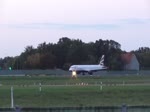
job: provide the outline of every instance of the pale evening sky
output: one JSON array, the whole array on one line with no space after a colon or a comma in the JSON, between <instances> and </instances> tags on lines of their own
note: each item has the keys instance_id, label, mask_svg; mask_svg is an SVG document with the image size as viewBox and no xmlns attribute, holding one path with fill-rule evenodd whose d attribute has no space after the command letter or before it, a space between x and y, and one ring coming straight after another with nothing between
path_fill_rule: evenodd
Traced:
<instances>
[{"instance_id":1,"label":"pale evening sky","mask_svg":"<svg viewBox=\"0 0 150 112\"><path fill-rule=\"evenodd\" d=\"M141 47L150 47L150 0L0 0L0 58L7 56L16 56L23 52L26 46L31 45L35 47L39 44L44 42L49 43L57 43L60 37L68 37L72 39L80 39L84 42L94 42L99 39L111 39L116 41L120 43L122 50L130 51L131 50L135 50Z\"/></svg>"}]
</instances>

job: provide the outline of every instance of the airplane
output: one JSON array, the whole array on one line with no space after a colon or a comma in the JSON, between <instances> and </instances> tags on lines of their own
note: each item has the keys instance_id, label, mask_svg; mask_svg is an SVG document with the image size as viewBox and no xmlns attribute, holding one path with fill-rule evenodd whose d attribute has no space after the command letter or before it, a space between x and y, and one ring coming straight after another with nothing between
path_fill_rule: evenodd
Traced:
<instances>
[{"instance_id":1,"label":"airplane","mask_svg":"<svg viewBox=\"0 0 150 112\"><path fill-rule=\"evenodd\" d=\"M72 73L72 77L77 77L77 73L78 74L82 73L84 76L84 73L88 73L88 74L92 75L93 73L94 72L107 69L107 68L104 64L104 55L102 55L101 59L99 64L95 65L72 65L69 69L69 71L73 72Z\"/></svg>"}]
</instances>

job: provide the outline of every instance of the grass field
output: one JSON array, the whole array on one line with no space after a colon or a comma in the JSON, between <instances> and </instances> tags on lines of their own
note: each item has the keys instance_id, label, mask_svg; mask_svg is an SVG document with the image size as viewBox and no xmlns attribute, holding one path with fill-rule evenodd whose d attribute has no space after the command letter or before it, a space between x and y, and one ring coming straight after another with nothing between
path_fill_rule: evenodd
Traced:
<instances>
[{"instance_id":1,"label":"grass field","mask_svg":"<svg viewBox=\"0 0 150 112\"><path fill-rule=\"evenodd\" d=\"M36 76L32 77L0 77L0 85L1 83L0 90L0 107L10 107L10 89L12 85L14 88L14 101L15 105L18 105L22 107L64 107L72 106L70 107L83 106L119 106L123 104L132 105L150 105L150 76L105 76L101 77L97 76L87 76L79 77L76 79L71 79L73 78L66 76L68 77L62 76L63 77L53 76L42 76L44 77ZM39 84L40 82L42 84L41 89L42 87L41 93L39 90Z\"/></svg>"}]
</instances>

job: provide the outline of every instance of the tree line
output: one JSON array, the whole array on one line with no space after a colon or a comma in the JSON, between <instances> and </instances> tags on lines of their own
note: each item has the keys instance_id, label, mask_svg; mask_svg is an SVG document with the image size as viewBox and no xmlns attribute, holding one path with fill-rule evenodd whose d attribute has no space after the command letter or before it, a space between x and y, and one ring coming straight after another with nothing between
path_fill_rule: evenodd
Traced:
<instances>
[{"instance_id":1,"label":"tree line","mask_svg":"<svg viewBox=\"0 0 150 112\"><path fill-rule=\"evenodd\" d=\"M67 37L61 37L57 43L46 43L46 42L39 44L36 49L32 46L27 46L24 51L19 56L13 57L5 57L4 59L0 59L0 65L1 69L9 69L11 66L11 69L17 70L28 69L58 69L56 68L67 70L73 64L98 64L100 60L100 58L104 53L105 57L105 62L104 60L105 65L109 67L110 70L122 70L123 66L120 55L126 52L121 50L121 45L117 42L113 40L104 40L100 39L93 42L86 43L79 39L70 39ZM150 67L150 59L148 58L150 55L150 49L148 48L139 48L139 50L133 51L132 52L136 54L141 66L146 68Z\"/></svg>"},{"instance_id":2,"label":"tree line","mask_svg":"<svg viewBox=\"0 0 150 112\"><path fill-rule=\"evenodd\" d=\"M132 51L136 56L138 60L140 65L140 69L146 70L150 70L150 48L148 47L140 47L138 50Z\"/></svg>"}]
</instances>

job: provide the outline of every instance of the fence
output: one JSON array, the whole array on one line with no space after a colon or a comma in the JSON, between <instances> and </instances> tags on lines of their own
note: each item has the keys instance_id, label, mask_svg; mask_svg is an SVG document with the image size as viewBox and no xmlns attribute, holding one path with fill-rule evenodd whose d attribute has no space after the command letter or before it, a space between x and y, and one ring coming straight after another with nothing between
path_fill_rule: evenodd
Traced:
<instances>
[{"instance_id":1,"label":"fence","mask_svg":"<svg viewBox=\"0 0 150 112\"><path fill-rule=\"evenodd\" d=\"M13 109L14 108L0 108L0 112L150 112L150 106L128 106L124 105L121 107L118 106L114 107L116 106L112 107L106 107L108 106L102 107L58 107L42 108L21 108L17 107Z\"/></svg>"},{"instance_id":2,"label":"fence","mask_svg":"<svg viewBox=\"0 0 150 112\"><path fill-rule=\"evenodd\" d=\"M15 76L19 76L32 75L67 75L71 74L67 71L62 70L58 69L53 69L55 70L0 70L0 76L13 76L11 75Z\"/></svg>"},{"instance_id":3,"label":"fence","mask_svg":"<svg viewBox=\"0 0 150 112\"><path fill-rule=\"evenodd\" d=\"M12 75L17 76L34 75L60 75L60 76L64 75L68 75L72 74L68 71L66 71L59 69L55 69L53 70L0 70L0 76L8 76ZM112 75L110 76L116 75L114 76L119 75L150 75L150 70L143 70L139 71L102 71L94 72L93 76L94 75L100 75L104 76L102 75L106 76L109 75L107 76Z\"/></svg>"}]
</instances>

